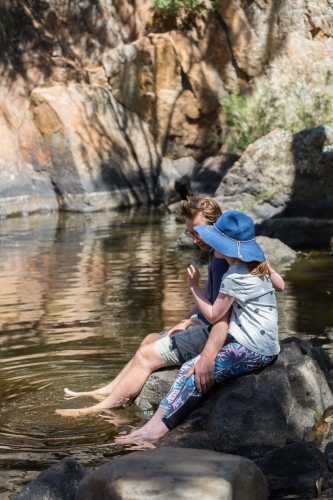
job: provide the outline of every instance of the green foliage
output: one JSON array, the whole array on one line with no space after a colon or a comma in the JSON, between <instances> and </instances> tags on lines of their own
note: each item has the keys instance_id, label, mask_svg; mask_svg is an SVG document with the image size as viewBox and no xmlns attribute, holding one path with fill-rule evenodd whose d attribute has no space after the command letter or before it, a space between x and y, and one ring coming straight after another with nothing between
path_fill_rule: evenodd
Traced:
<instances>
[{"instance_id":1,"label":"green foliage","mask_svg":"<svg viewBox=\"0 0 333 500\"><path fill-rule=\"evenodd\" d=\"M237 91L223 100L223 104L228 127L227 140L228 148L230 152L241 152L245 150L247 146L259 138L265 135L273 128L272 119L272 115L276 116L277 106L277 99L272 96L266 96L265 99L246 98L241 96Z\"/></svg>"},{"instance_id":2,"label":"green foliage","mask_svg":"<svg viewBox=\"0 0 333 500\"><path fill-rule=\"evenodd\" d=\"M174 30L186 31L191 29L196 25L198 17L204 16L207 9L203 0L152 0L153 18L152 24L149 28L150 31L163 32Z\"/></svg>"},{"instance_id":3,"label":"green foliage","mask_svg":"<svg viewBox=\"0 0 333 500\"><path fill-rule=\"evenodd\" d=\"M152 2L153 8L156 12L171 16L175 16L181 11L188 15L196 12L204 6L203 0L153 0Z\"/></svg>"},{"instance_id":4,"label":"green foliage","mask_svg":"<svg viewBox=\"0 0 333 500\"><path fill-rule=\"evenodd\" d=\"M270 200L275 194L276 190L272 188L272 190L265 191L261 191L257 197L252 196L254 195L247 194L252 198L254 198L246 205L242 205L238 210L242 212L247 212L256 205L261 205L266 201Z\"/></svg>"},{"instance_id":5,"label":"green foliage","mask_svg":"<svg viewBox=\"0 0 333 500\"><path fill-rule=\"evenodd\" d=\"M243 97L237 92L230 95L223 100L223 105L228 129L223 141L228 152L241 153L245 150L247 146L277 127L281 127L294 132L310 127L314 127L323 124L333 124L333 90L312 94L305 102L302 96L293 95L288 102L284 101L273 95L269 89L265 89L259 97ZM329 71L325 81L329 81L333 78Z\"/></svg>"}]
</instances>

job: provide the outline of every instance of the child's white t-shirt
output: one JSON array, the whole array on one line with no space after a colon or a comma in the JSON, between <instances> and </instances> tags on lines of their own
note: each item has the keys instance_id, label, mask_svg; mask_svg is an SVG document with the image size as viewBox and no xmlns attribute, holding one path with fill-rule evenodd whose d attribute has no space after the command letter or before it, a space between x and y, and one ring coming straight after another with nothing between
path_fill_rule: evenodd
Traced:
<instances>
[{"instance_id":1,"label":"child's white t-shirt","mask_svg":"<svg viewBox=\"0 0 333 500\"><path fill-rule=\"evenodd\" d=\"M254 352L267 356L275 355L279 353L280 349L278 338L278 309L274 289L268 276L260 277L250 274L246 263L238 261L224 274L219 292L235 297L233 304L230 321L229 332L238 342Z\"/></svg>"}]
</instances>

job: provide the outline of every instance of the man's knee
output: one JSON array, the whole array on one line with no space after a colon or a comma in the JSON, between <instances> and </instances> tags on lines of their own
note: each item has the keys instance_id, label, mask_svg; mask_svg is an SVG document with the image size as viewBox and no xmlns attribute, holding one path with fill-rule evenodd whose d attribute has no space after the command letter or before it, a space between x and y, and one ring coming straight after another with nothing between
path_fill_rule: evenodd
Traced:
<instances>
[{"instance_id":1,"label":"man's knee","mask_svg":"<svg viewBox=\"0 0 333 500\"><path fill-rule=\"evenodd\" d=\"M134 357L134 362L138 364L143 367L148 368L153 370L161 367L166 364L163 358L156 347L155 341L146 345L141 346L136 353Z\"/></svg>"},{"instance_id":2,"label":"man's knee","mask_svg":"<svg viewBox=\"0 0 333 500\"><path fill-rule=\"evenodd\" d=\"M148 335L143 339L143 340L140 345L140 347L150 344L157 341L160 337L158 333L152 333Z\"/></svg>"}]
</instances>

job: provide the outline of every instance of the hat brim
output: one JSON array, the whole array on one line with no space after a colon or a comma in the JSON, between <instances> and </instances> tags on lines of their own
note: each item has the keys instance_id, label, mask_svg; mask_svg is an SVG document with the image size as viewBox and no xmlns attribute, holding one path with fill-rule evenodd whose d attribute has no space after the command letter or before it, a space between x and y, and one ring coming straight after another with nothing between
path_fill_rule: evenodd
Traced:
<instances>
[{"instance_id":1,"label":"hat brim","mask_svg":"<svg viewBox=\"0 0 333 500\"><path fill-rule=\"evenodd\" d=\"M236 258L246 262L250 262L255 261L260 262L264 262L266 259L265 255L258 243L254 240L237 243L237 241L222 235L213 225L203 225L199 226L195 226L194 229L198 233L205 243L209 245L220 253L228 257Z\"/></svg>"}]
</instances>

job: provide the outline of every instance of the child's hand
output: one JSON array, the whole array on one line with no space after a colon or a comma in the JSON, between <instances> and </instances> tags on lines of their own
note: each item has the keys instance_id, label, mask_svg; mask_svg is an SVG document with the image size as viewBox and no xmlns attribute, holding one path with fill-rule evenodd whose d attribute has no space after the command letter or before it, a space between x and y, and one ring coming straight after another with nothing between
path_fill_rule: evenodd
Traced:
<instances>
[{"instance_id":1,"label":"child's hand","mask_svg":"<svg viewBox=\"0 0 333 500\"><path fill-rule=\"evenodd\" d=\"M189 288L196 286L199 286L200 274L199 270L195 265L191 265L187 268L188 276L188 282Z\"/></svg>"}]
</instances>

